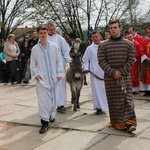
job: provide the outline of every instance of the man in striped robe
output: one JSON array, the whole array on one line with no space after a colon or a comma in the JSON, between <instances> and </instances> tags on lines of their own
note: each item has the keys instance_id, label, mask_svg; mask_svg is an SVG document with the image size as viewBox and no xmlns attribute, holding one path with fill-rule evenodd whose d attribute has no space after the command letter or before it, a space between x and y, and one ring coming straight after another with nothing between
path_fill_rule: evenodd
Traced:
<instances>
[{"instance_id":1,"label":"man in striped robe","mask_svg":"<svg viewBox=\"0 0 150 150\"><path fill-rule=\"evenodd\" d=\"M130 133L136 130L137 123L134 108L134 104L132 96L131 74L130 73L135 60L135 50L133 44L129 41L125 39L120 36L121 26L119 20L114 19L110 21L110 26L111 38L99 46L98 55L98 59L100 67L104 70L105 74L104 76L105 82L106 93L108 102L110 118L110 123L109 127L112 127L119 130L125 130Z\"/></svg>"}]
</instances>

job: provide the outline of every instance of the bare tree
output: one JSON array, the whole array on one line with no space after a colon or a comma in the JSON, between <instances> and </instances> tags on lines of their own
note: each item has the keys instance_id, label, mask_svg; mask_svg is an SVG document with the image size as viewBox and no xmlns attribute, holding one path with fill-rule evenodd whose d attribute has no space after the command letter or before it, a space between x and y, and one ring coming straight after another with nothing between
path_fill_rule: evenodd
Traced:
<instances>
[{"instance_id":1,"label":"bare tree","mask_svg":"<svg viewBox=\"0 0 150 150\"><path fill-rule=\"evenodd\" d=\"M128 0L101 0L101 1L98 6L95 2L95 4L96 10L98 14L96 19L95 22L95 28L97 28L101 25L99 24L104 24L102 25L106 27L104 28L105 30L108 26L110 20L114 18L121 19L128 10L129 9L128 4Z\"/></svg>"},{"instance_id":2,"label":"bare tree","mask_svg":"<svg viewBox=\"0 0 150 150\"><path fill-rule=\"evenodd\" d=\"M132 25L136 25L137 23L137 15L138 11L137 8L139 4L139 0L128 0L129 5L128 3L129 10L128 13L129 11L129 16L130 22Z\"/></svg>"},{"instance_id":3,"label":"bare tree","mask_svg":"<svg viewBox=\"0 0 150 150\"><path fill-rule=\"evenodd\" d=\"M118 18L119 19L124 18L124 14L129 10L129 0L100 0L102 1L96 0L46 0L38 0L35 2L40 3L35 6L36 10L37 17L33 17L38 19L36 20L41 22L45 22L51 19L55 21L57 25L64 33L68 34L71 32L77 37L84 38L83 31L84 30L86 25L86 30L90 24L95 24L95 28L97 28L101 25L103 25L106 29L110 19L114 18Z\"/></svg>"},{"instance_id":4,"label":"bare tree","mask_svg":"<svg viewBox=\"0 0 150 150\"><path fill-rule=\"evenodd\" d=\"M84 0L54 0L56 1L51 0L47 0L41 1L42 0L37 0L37 4L35 4L36 9L36 13L39 19L39 15L41 17L40 22L48 22L48 20L54 20L59 28L66 34L73 33L74 36L77 37L83 38L84 36L82 31L83 31L82 25L84 21L84 20L82 16L83 11L82 6L84 2ZM38 8L38 3L39 3L45 6L41 8ZM37 18L36 15L35 18ZM87 20L87 17L86 18Z\"/></svg>"},{"instance_id":5,"label":"bare tree","mask_svg":"<svg viewBox=\"0 0 150 150\"><path fill-rule=\"evenodd\" d=\"M14 29L23 24L32 17L33 11L32 13L32 9L30 9L32 3L33 2L29 0L23 1L25 0L1 0L0 3L0 35L0 39L5 39L9 33L13 31Z\"/></svg>"}]
</instances>

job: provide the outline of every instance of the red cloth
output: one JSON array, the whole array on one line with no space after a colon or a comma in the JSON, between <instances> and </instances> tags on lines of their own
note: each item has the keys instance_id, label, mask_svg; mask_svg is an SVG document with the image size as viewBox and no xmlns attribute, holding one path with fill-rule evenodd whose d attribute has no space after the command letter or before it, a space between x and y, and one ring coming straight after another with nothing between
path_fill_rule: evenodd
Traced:
<instances>
[{"instance_id":1,"label":"red cloth","mask_svg":"<svg viewBox=\"0 0 150 150\"><path fill-rule=\"evenodd\" d=\"M141 51L142 47L139 42L138 42L134 40L134 43L133 43L135 47L136 51L136 56L135 57L139 64L141 61Z\"/></svg>"},{"instance_id":2,"label":"red cloth","mask_svg":"<svg viewBox=\"0 0 150 150\"><path fill-rule=\"evenodd\" d=\"M141 52L141 56L146 55L149 59L150 57L150 38L145 38L143 41L141 46L142 46ZM150 84L150 69L148 66L146 69L146 76L145 80L140 80L145 84Z\"/></svg>"},{"instance_id":3,"label":"red cloth","mask_svg":"<svg viewBox=\"0 0 150 150\"><path fill-rule=\"evenodd\" d=\"M138 87L139 85L139 79L138 75L139 73L138 72L140 67L141 57L141 46L138 42L134 40L134 43L133 43L135 47L136 51L136 57L135 55L136 60L133 66L131 71L132 79L132 87Z\"/></svg>"},{"instance_id":4,"label":"red cloth","mask_svg":"<svg viewBox=\"0 0 150 150\"><path fill-rule=\"evenodd\" d=\"M141 44L144 38L138 34L137 33L135 37L133 37L135 41L136 41L140 44Z\"/></svg>"},{"instance_id":5,"label":"red cloth","mask_svg":"<svg viewBox=\"0 0 150 150\"><path fill-rule=\"evenodd\" d=\"M141 56L146 55L149 59L150 57L150 37L149 39L148 37L144 39L141 45L142 47L141 52Z\"/></svg>"}]
</instances>

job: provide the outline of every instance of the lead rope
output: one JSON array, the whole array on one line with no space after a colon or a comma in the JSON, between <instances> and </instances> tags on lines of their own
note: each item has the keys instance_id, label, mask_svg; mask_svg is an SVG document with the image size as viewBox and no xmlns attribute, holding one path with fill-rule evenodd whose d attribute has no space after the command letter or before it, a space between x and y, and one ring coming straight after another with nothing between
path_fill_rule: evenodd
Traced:
<instances>
[{"instance_id":1,"label":"lead rope","mask_svg":"<svg viewBox=\"0 0 150 150\"><path fill-rule=\"evenodd\" d=\"M124 79L124 77L122 77L118 79L117 82L118 85L121 85L121 90L124 90L124 93L127 93L125 84Z\"/></svg>"}]
</instances>

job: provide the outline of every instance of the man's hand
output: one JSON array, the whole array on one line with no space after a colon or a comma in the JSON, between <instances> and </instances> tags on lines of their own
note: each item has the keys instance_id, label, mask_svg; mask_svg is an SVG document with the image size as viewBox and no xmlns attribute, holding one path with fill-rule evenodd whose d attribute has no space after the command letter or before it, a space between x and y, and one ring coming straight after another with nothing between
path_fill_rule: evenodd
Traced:
<instances>
[{"instance_id":1,"label":"man's hand","mask_svg":"<svg viewBox=\"0 0 150 150\"><path fill-rule=\"evenodd\" d=\"M19 56L15 55L14 54L13 59L15 59Z\"/></svg>"},{"instance_id":2,"label":"man's hand","mask_svg":"<svg viewBox=\"0 0 150 150\"><path fill-rule=\"evenodd\" d=\"M37 81L42 80L41 76L39 75L35 78Z\"/></svg>"},{"instance_id":3,"label":"man's hand","mask_svg":"<svg viewBox=\"0 0 150 150\"><path fill-rule=\"evenodd\" d=\"M85 70L84 72L83 70L83 74L85 74L85 75L89 73L90 71L89 70Z\"/></svg>"},{"instance_id":4,"label":"man's hand","mask_svg":"<svg viewBox=\"0 0 150 150\"><path fill-rule=\"evenodd\" d=\"M57 77L57 81L60 81L62 78L63 77Z\"/></svg>"},{"instance_id":5,"label":"man's hand","mask_svg":"<svg viewBox=\"0 0 150 150\"><path fill-rule=\"evenodd\" d=\"M116 71L114 77L116 79L118 79L122 77L121 74L121 72L120 71Z\"/></svg>"}]
</instances>

